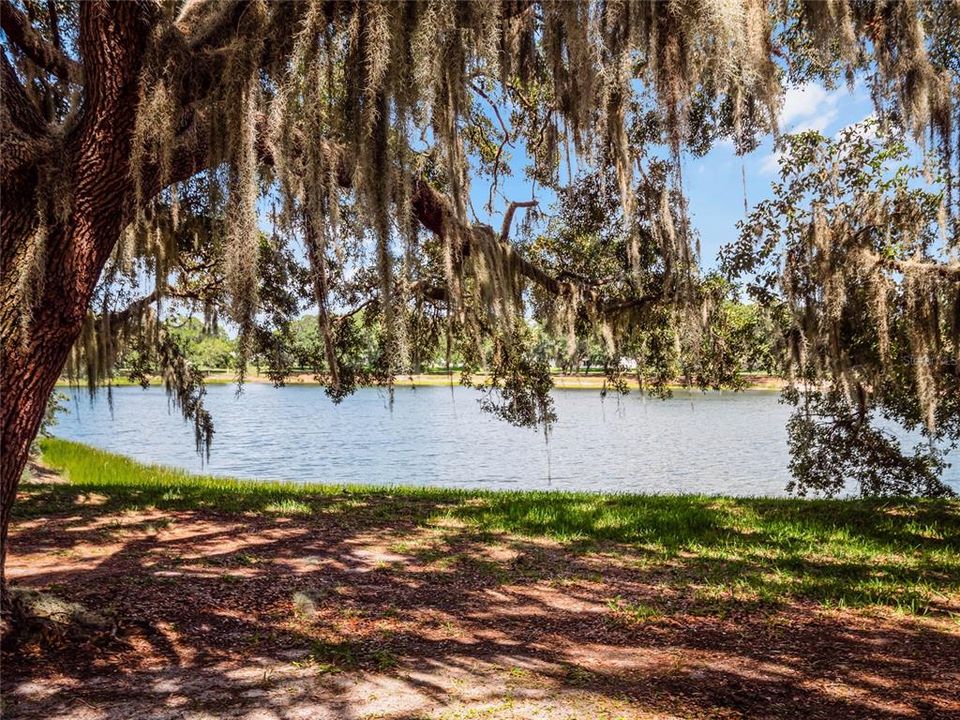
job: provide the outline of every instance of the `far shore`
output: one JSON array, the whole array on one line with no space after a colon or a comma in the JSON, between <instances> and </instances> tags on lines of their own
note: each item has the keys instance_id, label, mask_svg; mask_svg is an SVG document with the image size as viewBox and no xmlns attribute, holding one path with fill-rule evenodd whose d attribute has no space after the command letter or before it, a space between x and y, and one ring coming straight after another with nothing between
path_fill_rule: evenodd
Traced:
<instances>
[{"instance_id":1,"label":"far shore","mask_svg":"<svg viewBox=\"0 0 960 720\"><path fill-rule=\"evenodd\" d=\"M460 373L456 371L452 373L442 372L398 375L394 383L396 387L442 387L452 385L459 385ZM555 388L566 390L601 390L608 385L606 377L600 373L561 374L557 373L552 375ZM785 381L779 376L749 373L742 376L744 382L743 389L777 391L784 387ZM209 385L232 384L237 382L237 374L232 371L209 371L204 381ZM322 385L312 373L297 373L286 378L284 385ZM252 372L245 376L244 383L273 384L273 380L264 374ZM137 385L124 375L118 374L111 384L119 387ZM642 389L636 377L625 377L628 389L635 390ZM62 377L56 387L70 387L72 382ZM684 384L678 382L669 386L673 390L689 389ZM150 385L162 385L161 377L155 377L150 380ZM476 382L483 382L488 376L481 374L473 376Z\"/></svg>"}]
</instances>

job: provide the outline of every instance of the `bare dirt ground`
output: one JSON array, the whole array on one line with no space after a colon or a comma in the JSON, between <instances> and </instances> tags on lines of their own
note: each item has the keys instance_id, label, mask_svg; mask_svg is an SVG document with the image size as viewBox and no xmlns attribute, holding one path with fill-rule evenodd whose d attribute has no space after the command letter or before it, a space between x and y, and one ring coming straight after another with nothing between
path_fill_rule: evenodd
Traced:
<instances>
[{"instance_id":1,"label":"bare dirt ground","mask_svg":"<svg viewBox=\"0 0 960 720\"><path fill-rule=\"evenodd\" d=\"M13 583L57 593L118 618L119 632L114 640L51 650L28 646L3 659L3 717L60 720L242 718L248 720L399 718L829 718L960 718L960 629L953 618L914 618L887 611L826 610L812 605L766 608L720 605L709 611L645 571L639 559L623 553L576 553L555 543L496 534L479 536L455 525L425 528L391 519L360 526L343 513L324 518L276 517L209 512L95 511L102 497L78 496L75 512L16 522L7 574ZM645 599L671 611L657 614L643 611Z\"/></svg>"}]
</instances>

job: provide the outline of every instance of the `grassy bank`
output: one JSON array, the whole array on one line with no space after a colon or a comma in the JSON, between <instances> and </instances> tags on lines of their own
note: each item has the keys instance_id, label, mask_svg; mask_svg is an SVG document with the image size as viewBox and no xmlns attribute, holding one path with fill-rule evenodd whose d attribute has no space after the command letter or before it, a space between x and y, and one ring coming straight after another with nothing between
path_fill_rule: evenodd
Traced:
<instances>
[{"instance_id":1,"label":"grassy bank","mask_svg":"<svg viewBox=\"0 0 960 720\"><path fill-rule=\"evenodd\" d=\"M70 484L26 483L14 513L22 519L77 511L79 497L98 497L97 513L147 509L257 514L308 523L345 522L368 528L430 528L442 536L470 537L479 543L502 542L504 538L549 538L575 553L605 553L612 561L652 572L663 587L686 593L693 589L693 601L704 604L812 602L827 606L885 605L911 612L954 612L960 600L960 503L953 501L812 500L669 495L592 494L541 491L485 492L429 488L282 484L193 475L174 469L146 465L69 441L49 439L42 441L43 463L61 473ZM443 553L443 543L421 550L425 553Z\"/></svg>"}]
</instances>

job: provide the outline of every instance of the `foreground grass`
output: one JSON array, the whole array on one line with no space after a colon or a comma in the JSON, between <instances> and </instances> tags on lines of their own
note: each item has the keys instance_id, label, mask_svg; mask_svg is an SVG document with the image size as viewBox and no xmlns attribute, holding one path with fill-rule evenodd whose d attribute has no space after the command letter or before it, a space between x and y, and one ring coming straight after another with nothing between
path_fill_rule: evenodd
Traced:
<instances>
[{"instance_id":1,"label":"foreground grass","mask_svg":"<svg viewBox=\"0 0 960 720\"><path fill-rule=\"evenodd\" d=\"M148 509L177 511L193 510L285 516L319 524L340 516L361 527L433 527L462 537L466 532L482 541L544 537L560 541L572 554L605 553L612 563L650 574L659 584L688 594L701 607L809 602L832 607L881 605L913 613L954 613L960 610L960 505L957 501L899 500L812 500L673 495L638 495L533 491L489 492L431 488L283 484L194 475L175 469L141 464L123 457L59 439L42 440L43 462L71 481L69 485L25 484L14 514L24 518L76 511L77 491L104 497L95 513Z\"/></svg>"}]
</instances>

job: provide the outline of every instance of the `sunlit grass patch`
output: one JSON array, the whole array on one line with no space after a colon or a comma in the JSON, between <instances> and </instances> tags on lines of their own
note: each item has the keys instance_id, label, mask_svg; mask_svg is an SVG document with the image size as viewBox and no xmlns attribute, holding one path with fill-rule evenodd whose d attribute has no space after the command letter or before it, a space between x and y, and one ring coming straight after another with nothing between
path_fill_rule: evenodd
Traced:
<instances>
[{"instance_id":1,"label":"sunlit grass patch","mask_svg":"<svg viewBox=\"0 0 960 720\"><path fill-rule=\"evenodd\" d=\"M619 596L608 600L607 606L613 618L619 622L630 624L638 624L661 617L662 613L660 610L650 605L640 602L631 602Z\"/></svg>"},{"instance_id":2,"label":"sunlit grass patch","mask_svg":"<svg viewBox=\"0 0 960 720\"><path fill-rule=\"evenodd\" d=\"M264 511L270 513L282 515L309 515L314 513L310 505L304 502L289 498L285 498L271 502L264 506Z\"/></svg>"},{"instance_id":3,"label":"sunlit grass patch","mask_svg":"<svg viewBox=\"0 0 960 720\"><path fill-rule=\"evenodd\" d=\"M287 522L334 523L386 531L391 539L389 550L425 565L433 583L452 582L458 573L471 573L487 582L533 582L552 577L584 577L600 583L613 570L632 573L670 593L683 595L709 609L805 602L831 607L883 606L912 613L957 612L960 607L960 502L949 500L827 500L537 491L473 491L432 487L354 486L262 482L194 475L175 469L147 465L71 442L49 438L42 442L43 462L59 470L69 483L24 484L13 513L21 519L77 514L107 518L105 532L128 530L118 519L130 514L132 524L145 509L230 512L288 518ZM578 568L554 566L531 550L535 545L569 558L606 558ZM509 547L527 558L522 566L487 552L494 547ZM76 503L78 496L97 497L97 503Z\"/></svg>"}]
</instances>

